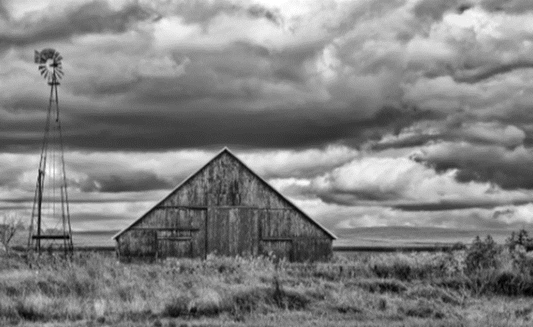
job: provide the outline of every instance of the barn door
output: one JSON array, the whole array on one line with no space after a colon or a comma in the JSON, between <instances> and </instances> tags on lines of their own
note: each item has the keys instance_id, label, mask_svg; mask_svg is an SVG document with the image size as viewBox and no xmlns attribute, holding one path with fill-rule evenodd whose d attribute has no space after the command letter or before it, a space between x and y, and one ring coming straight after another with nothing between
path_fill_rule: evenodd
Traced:
<instances>
[{"instance_id":1,"label":"barn door","mask_svg":"<svg viewBox=\"0 0 533 327\"><path fill-rule=\"evenodd\" d=\"M160 228L157 232L157 255L159 258L174 257L186 257L190 258L201 257L205 257L206 232L205 232L207 213L207 209L175 208L166 209L165 217L165 226Z\"/></svg>"},{"instance_id":2,"label":"barn door","mask_svg":"<svg viewBox=\"0 0 533 327\"><path fill-rule=\"evenodd\" d=\"M229 209L213 207L208 209L207 236L207 254L226 255L230 255L229 244Z\"/></svg>"},{"instance_id":3,"label":"barn door","mask_svg":"<svg viewBox=\"0 0 533 327\"><path fill-rule=\"evenodd\" d=\"M258 213L257 209L251 208L228 208L215 207L209 208L207 228L207 252L219 255L228 256L237 256L258 255L258 231L257 227L258 219Z\"/></svg>"}]
</instances>

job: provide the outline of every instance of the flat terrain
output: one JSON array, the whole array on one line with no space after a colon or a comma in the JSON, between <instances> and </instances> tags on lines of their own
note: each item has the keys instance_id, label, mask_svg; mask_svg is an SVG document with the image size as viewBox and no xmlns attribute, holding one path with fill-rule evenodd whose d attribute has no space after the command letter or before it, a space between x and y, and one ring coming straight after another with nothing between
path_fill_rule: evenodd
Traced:
<instances>
[{"instance_id":1,"label":"flat terrain","mask_svg":"<svg viewBox=\"0 0 533 327\"><path fill-rule=\"evenodd\" d=\"M470 230L443 228L390 226L392 227L374 227L343 229L338 229L335 232L339 239L334 242L334 246L355 246L359 247L363 246L392 247L419 246L448 245L460 242L467 244L471 242L476 235L484 236L490 234L498 243L502 244L509 235L511 231L502 229L498 230ZM111 237L118 232L118 230L104 231L77 231L73 232L73 240L76 246L86 247L101 246L114 246L115 244ZM26 232L19 233L17 243L25 244L27 235Z\"/></svg>"},{"instance_id":2,"label":"flat terrain","mask_svg":"<svg viewBox=\"0 0 533 327\"><path fill-rule=\"evenodd\" d=\"M384 247L388 246L393 247L408 247L440 245L451 245L460 242L466 244L470 243L477 235L483 236L491 235L497 243L503 244L506 238L508 238L511 231L503 229L481 230L458 229L450 228L420 227L391 226L387 227L368 227L362 228L340 229L336 230L336 234L339 239L334 242L335 246L379 246Z\"/></svg>"},{"instance_id":3,"label":"flat terrain","mask_svg":"<svg viewBox=\"0 0 533 327\"><path fill-rule=\"evenodd\" d=\"M112 254L77 253L68 261L54 255L30 259L15 255L2 258L0 268L0 325L31 326L157 326L413 326L531 326L533 322L533 294L532 261L521 252L500 251L488 266L471 255L470 249L451 252L421 253L397 253L336 255L330 262L306 264L278 262L273 258L227 258L211 257L206 260L170 259L153 263L138 262L121 264ZM482 254L491 252L482 247ZM482 263L476 268L472 263Z\"/></svg>"}]
</instances>

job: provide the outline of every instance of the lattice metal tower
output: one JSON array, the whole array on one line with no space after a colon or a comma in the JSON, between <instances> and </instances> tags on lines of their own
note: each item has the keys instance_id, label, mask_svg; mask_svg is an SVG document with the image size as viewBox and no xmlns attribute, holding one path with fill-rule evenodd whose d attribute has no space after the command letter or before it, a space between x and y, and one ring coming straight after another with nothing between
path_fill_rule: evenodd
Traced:
<instances>
[{"instance_id":1,"label":"lattice metal tower","mask_svg":"<svg viewBox=\"0 0 533 327\"><path fill-rule=\"evenodd\" d=\"M50 86L50 95L40 159L28 240L28 251L36 251L39 255L43 250L63 249L66 255L73 252L72 234L68 198L62 135L59 112L58 87L60 85L59 80L63 76L62 65L62 57L56 50L48 48L39 52L35 50L35 60L41 74L47 81Z\"/></svg>"}]
</instances>

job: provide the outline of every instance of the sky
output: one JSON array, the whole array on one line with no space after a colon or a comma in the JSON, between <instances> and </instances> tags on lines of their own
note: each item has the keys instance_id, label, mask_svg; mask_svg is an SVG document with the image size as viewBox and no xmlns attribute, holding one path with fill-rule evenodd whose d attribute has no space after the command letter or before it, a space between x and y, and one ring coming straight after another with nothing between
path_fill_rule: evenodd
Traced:
<instances>
[{"instance_id":1,"label":"sky","mask_svg":"<svg viewBox=\"0 0 533 327\"><path fill-rule=\"evenodd\" d=\"M533 2L529 0L367 0L281 1L261 0L173 1L169 0L107 1L0 0L0 214L16 213L29 222L37 175L49 90L33 61L34 51L52 47L62 54L64 75L59 92L72 225L74 230L117 230L127 226L226 146L267 181L320 223L334 232L349 228L380 226L424 226L466 229L512 229L533 227Z\"/></svg>"}]
</instances>

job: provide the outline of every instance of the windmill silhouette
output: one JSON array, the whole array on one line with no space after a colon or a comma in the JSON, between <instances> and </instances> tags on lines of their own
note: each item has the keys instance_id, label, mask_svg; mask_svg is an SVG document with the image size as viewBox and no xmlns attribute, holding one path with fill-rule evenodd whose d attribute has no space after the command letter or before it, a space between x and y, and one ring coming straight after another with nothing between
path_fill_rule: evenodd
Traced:
<instances>
[{"instance_id":1,"label":"windmill silhouette","mask_svg":"<svg viewBox=\"0 0 533 327\"><path fill-rule=\"evenodd\" d=\"M36 251L39 255L43 250L51 250L55 248L62 248L66 254L72 253L73 247L69 207L62 135L59 111L58 89L59 81L63 77L62 64L62 57L56 50L48 48L41 51L35 51L35 61L41 74L50 86L50 95L40 159L28 240L28 251Z\"/></svg>"}]
</instances>

